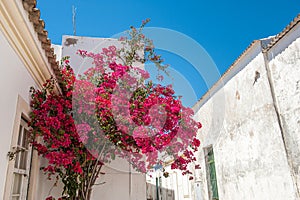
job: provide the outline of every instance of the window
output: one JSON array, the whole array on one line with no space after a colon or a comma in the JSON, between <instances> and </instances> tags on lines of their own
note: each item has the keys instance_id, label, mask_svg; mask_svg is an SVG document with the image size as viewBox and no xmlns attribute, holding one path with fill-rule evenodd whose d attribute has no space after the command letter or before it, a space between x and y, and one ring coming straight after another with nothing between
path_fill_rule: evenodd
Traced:
<instances>
[{"instance_id":1,"label":"window","mask_svg":"<svg viewBox=\"0 0 300 200\"><path fill-rule=\"evenodd\" d=\"M217 200L219 199L218 192L217 181L215 165L213 149L214 148L210 147L206 149L206 159L205 157L206 162L207 176L207 180L209 195L209 199L212 200Z\"/></svg>"},{"instance_id":2,"label":"window","mask_svg":"<svg viewBox=\"0 0 300 200\"><path fill-rule=\"evenodd\" d=\"M5 186L3 199L8 200L15 200L38 199L39 192L38 184L39 164L37 152L33 151L27 140L28 130L27 122L28 116L30 112L30 107L28 103L20 96L18 96L16 110L15 118L13 123L12 132L6 134L11 134L11 144L9 149L7 149L8 153L8 163L7 169ZM17 152L15 151L20 151L16 155L11 158L11 153Z\"/></svg>"},{"instance_id":3,"label":"window","mask_svg":"<svg viewBox=\"0 0 300 200\"><path fill-rule=\"evenodd\" d=\"M14 151L17 152L15 158L14 162L13 175L11 192L10 197L11 200L25 200L27 199L28 187L29 176L31 157L31 152L32 154L31 148L29 144L28 137L28 129L27 122L22 118L20 122L19 130L18 134L17 143L13 148Z\"/></svg>"}]
</instances>

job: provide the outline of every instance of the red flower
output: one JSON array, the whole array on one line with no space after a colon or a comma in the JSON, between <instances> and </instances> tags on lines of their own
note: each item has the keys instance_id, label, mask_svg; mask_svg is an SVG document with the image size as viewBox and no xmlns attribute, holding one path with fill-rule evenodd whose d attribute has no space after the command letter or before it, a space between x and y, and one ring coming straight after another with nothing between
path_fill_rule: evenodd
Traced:
<instances>
[{"instance_id":1,"label":"red flower","mask_svg":"<svg viewBox=\"0 0 300 200\"><path fill-rule=\"evenodd\" d=\"M193 141L192 145L195 147L199 147L200 145L200 140L196 138L194 138Z\"/></svg>"},{"instance_id":2,"label":"red flower","mask_svg":"<svg viewBox=\"0 0 300 200\"><path fill-rule=\"evenodd\" d=\"M76 163L74 167L74 172L81 174L83 173L82 169L79 162L76 162Z\"/></svg>"}]
</instances>

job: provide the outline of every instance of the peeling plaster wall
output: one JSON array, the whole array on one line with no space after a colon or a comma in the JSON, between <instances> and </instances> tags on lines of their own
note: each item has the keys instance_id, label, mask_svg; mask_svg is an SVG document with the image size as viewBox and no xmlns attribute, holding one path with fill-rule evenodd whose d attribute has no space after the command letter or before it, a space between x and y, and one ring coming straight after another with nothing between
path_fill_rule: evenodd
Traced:
<instances>
[{"instance_id":1,"label":"peeling plaster wall","mask_svg":"<svg viewBox=\"0 0 300 200\"><path fill-rule=\"evenodd\" d=\"M300 191L300 127L300 26L298 25L276 45L268 51L269 65L276 102L280 115L286 147L288 153L288 157L292 170L296 177L298 187L298 191Z\"/></svg>"},{"instance_id":2,"label":"peeling plaster wall","mask_svg":"<svg viewBox=\"0 0 300 200\"><path fill-rule=\"evenodd\" d=\"M296 194L288 162L274 105L263 54L262 55L260 45L256 44L235 64L234 68L239 70L230 78L230 73L224 76L224 86L211 97L196 113L195 118L203 124L203 128L198 133L200 139L202 143L202 148L212 145L214 150L216 170L218 185L219 198L226 200L277 200L296 199ZM209 200L207 181L207 176L204 156L204 151L200 151L198 156L202 169L196 173L196 182L201 185L200 192L202 196L198 199ZM256 71L259 72L259 77L255 83Z\"/></svg>"}]
</instances>

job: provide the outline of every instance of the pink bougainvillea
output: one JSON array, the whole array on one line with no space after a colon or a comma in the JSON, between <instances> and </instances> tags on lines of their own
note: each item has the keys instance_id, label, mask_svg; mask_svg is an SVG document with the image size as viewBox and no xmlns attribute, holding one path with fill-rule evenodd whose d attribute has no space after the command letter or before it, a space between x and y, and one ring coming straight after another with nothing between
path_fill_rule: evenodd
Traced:
<instances>
[{"instance_id":1,"label":"pink bougainvillea","mask_svg":"<svg viewBox=\"0 0 300 200\"><path fill-rule=\"evenodd\" d=\"M149 74L144 70L132 66L133 61L141 61L145 58L139 58L137 54L130 54L131 58L123 54L127 51L119 50L113 46L108 46L99 53L95 53L79 50L78 54L85 58L93 58L94 67L90 68L80 76L76 78L67 58L64 62L61 70L62 78L62 94L55 92L54 88L55 80L51 79L46 82L41 90L31 89L32 98L31 105L32 110L30 126L32 127L31 136L33 145L40 155L48 160L48 165L43 168L44 172L48 174L50 179L54 174L63 181L64 187L63 197L69 199L90 199L92 187L102 173L101 169L104 164L109 162L117 156L126 159L138 170L145 173L156 165L164 165L166 159L172 161L171 168L181 170L183 174L192 174L188 166L196 160L194 154L200 145L200 141L196 138L196 134L201 125L193 119L193 110L183 106L180 99L176 95L171 85L163 86L149 81ZM149 59L160 64L163 60L158 56L153 54L153 46L146 43L145 54ZM145 37L133 28L133 36L145 42ZM135 52L139 50L136 45L130 49ZM116 63L122 56L123 63ZM127 41L126 37L121 41Z\"/></svg>"}]
</instances>

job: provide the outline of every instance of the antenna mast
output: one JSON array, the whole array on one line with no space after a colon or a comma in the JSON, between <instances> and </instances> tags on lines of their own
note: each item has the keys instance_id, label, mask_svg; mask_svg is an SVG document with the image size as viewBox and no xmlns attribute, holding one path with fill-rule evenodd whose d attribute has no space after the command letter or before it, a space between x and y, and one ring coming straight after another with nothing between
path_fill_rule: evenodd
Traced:
<instances>
[{"instance_id":1,"label":"antenna mast","mask_svg":"<svg viewBox=\"0 0 300 200\"><path fill-rule=\"evenodd\" d=\"M72 16L73 30L73 35L76 36L76 11L77 9L73 4L72 9Z\"/></svg>"}]
</instances>

